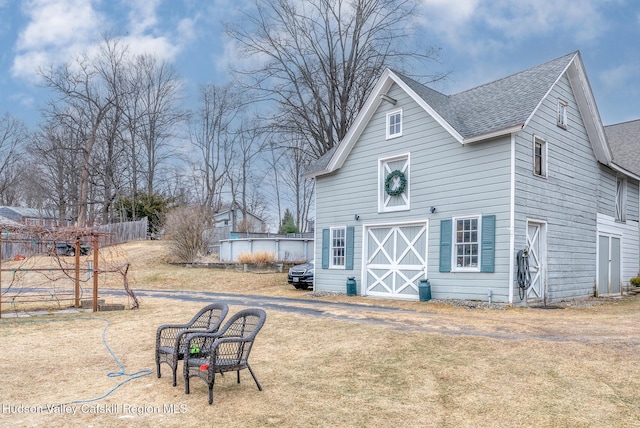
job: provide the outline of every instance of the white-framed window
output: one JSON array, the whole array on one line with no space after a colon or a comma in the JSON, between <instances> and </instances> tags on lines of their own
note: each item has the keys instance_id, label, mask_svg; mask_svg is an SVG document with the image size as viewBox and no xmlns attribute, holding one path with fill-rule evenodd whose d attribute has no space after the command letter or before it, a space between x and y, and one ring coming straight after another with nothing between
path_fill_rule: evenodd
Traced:
<instances>
[{"instance_id":1,"label":"white-framed window","mask_svg":"<svg viewBox=\"0 0 640 428\"><path fill-rule=\"evenodd\" d=\"M568 126L568 120L567 115L568 103L562 99L558 99L557 106L557 125L565 130Z\"/></svg>"},{"instance_id":2,"label":"white-framed window","mask_svg":"<svg viewBox=\"0 0 640 428\"><path fill-rule=\"evenodd\" d=\"M402 109L400 109L387 113L386 118L386 139L394 138L402 136Z\"/></svg>"},{"instance_id":3,"label":"white-framed window","mask_svg":"<svg viewBox=\"0 0 640 428\"><path fill-rule=\"evenodd\" d=\"M546 141L538 137L534 137L533 150L533 171L534 175L542 177L547 177L547 152L548 150Z\"/></svg>"},{"instance_id":4,"label":"white-framed window","mask_svg":"<svg viewBox=\"0 0 640 428\"><path fill-rule=\"evenodd\" d=\"M459 271L479 271L480 251L480 216L463 217L453 218L453 242L454 270Z\"/></svg>"},{"instance_id":5,"label":"white-framed window","mask_svg":"<svg viewBox=\"0 0 640 428\"><path fill-rule=\"evenodd\" d=\"M378 190L379 212L385 212L404 211L410 209L410 187L411 183L410 174L410 153L404 154L378 160Z\"/></svg>"},{"instance_id":6,"label":"white-framed window","mask_svg":"<svg viewBox=\"0 0 640 428\"><path fill-rule=\"evenodd\" d=\"M330 229L330 268L340 268L345 269L346 259L346 227L338 227Z\"/></svg>"},{"instance_id":7,"label":"white-framed window","mask_svg":"<svg viewBox=\"0 0 640 428\"><path fill-rule=\"evenodd\" d=\"M626 179L622 177L617 177L616 182L616 187L615 210L615 220L621 222L626 221L626 188L627 186Z\"/></svg>"}]
</instances>

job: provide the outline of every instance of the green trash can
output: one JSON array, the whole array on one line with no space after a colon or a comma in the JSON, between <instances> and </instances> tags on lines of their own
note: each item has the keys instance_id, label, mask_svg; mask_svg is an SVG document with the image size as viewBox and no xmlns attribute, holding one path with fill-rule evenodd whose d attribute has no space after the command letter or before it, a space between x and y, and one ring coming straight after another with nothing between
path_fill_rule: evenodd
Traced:
<instances>
[{"instance_id":1,"label":"green trash can","mask_svg":"<svg viewBox=\"0 0 640 428\"><path fill-rule=\"evenodd\" d=\"M348 296L356 296L357 294L357 290L355 277L348 277L346 284L347 297Z\"/></svg>"},{"instance_id":2,"label":"green trash can","mask_svg":"<svg viewBox=\"0 0 640 428\"><path fill-rule=\"evenodd\" d=\"M421 279L419 282L418 288L419 294L419 301L423 302L431 300L431 290L430 283L428 279Z\"/></svg>"}]
</instances>

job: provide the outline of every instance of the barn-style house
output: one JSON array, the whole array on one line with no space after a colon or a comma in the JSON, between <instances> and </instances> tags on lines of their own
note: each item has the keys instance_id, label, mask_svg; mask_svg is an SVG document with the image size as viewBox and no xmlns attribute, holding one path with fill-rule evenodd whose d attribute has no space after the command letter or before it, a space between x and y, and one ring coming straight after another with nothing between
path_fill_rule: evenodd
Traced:
<instances>
[{"instance_id":1,"label":"barn-style house","mask_svg":"<svg viewBox=\"0 0 640 428\"><path fill-rule=\"evenodd\" d=\"M421 279L428 279L432 298L481 300L517 304L541 304L596 295L621 294L631 277L638 275L640 163L638 159L640 121L603 127L579 51L510 76L454 95L445 95L392 70L385 70L344 140L312 165L306 176L316 179L315 290L344 292L347 278L354 277L359 295L418 300Z\"/></svg>"}]
</instances>

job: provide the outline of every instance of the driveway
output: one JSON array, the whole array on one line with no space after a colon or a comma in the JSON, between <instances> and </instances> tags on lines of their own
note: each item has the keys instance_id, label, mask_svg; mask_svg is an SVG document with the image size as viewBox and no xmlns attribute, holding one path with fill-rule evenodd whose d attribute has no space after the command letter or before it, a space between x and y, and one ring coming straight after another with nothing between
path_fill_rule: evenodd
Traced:
<instances>
[{"instance_id":1,"label":"driveway","mask_svg":"<svg viewBox=\"0 0 640 428\"><path fill-rule=\"evenodd\" d=\"M387 326L401 330L421 331L452 335L460 335L515 340L535 340L559 342L603 343L640 346L640 300L636 297L628 298L623 305L621 299L601 299L576 307L555 306L551 309L539 308L509 308L505 310L485 309L472 309L473 306L455 307L427 302L415 302L416 309L393 307L393 301L386 301L382 304L369 298L355 297L353 302L336 302L313 298L295 298L210 292L196 292L169 290L165 291L137 289L136 296L143 298L160 298L196 302L223 301L231 305L261 307L268 310L291 313L306 317L327 318L345 322L362 323Z\"/></svg>"}]
</instances>

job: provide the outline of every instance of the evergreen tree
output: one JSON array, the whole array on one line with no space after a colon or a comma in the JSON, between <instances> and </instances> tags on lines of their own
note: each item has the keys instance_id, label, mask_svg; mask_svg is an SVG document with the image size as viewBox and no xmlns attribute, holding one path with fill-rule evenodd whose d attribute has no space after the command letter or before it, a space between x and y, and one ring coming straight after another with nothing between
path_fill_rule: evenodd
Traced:
<instances>
[{"instance_id":1,"label":"evergreen tree","mask_svg":"<svg viewBox=\"0 0 640 428\"><path fill-rule=\"evenodd\" d=\"M295 222L294 218L292 214L288 208L285 211L280 228L279 229L278 233L282 234L295 233L299 233L299 229Z\"/></svg>"}]
</instances>

